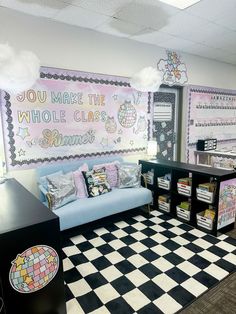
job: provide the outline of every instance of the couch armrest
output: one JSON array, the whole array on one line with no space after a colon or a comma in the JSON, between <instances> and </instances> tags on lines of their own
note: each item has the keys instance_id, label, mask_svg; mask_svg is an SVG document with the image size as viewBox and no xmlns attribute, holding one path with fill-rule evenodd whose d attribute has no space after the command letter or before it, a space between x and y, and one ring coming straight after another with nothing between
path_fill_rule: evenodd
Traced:
<instances>
[{"instance_id":1,"label":"couch armrest","mask_svg":"<svg viewBox=\"0 0 236 314\"><path fill-rule=\"evenodd\" d=\"M39 197L42 202L43 202L47 201L47 197L46 196L48 192L43 185L39 184L38 183L39 193L40 191Z\"/></svg>"}]
</instances>

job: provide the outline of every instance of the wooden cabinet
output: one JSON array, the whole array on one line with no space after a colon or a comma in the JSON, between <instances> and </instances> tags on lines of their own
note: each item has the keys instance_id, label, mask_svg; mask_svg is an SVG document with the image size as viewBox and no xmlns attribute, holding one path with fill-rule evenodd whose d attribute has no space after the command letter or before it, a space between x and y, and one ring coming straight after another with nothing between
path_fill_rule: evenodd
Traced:
<instances>
[{"instance_id":1,"label":"wooden cabinet","mask_svg":"<svg viewBox=\"0 0 236 314\"><path fill-rule=\"evenodd\" d=\"M234 227L236 208L236 172L225 170L200 166L184 163L160 160L155 160L149 161L140 159L139 163L142 164L142 174L147 177L148 187L153 192L153 209L157 209L206 232L216 235L219 230L224 232L224 228L230 229ZM211 190L212 186L215 190ZM207 216L210 212L210 217ZM210 186L209 190L206 189Z\"/></svg>"},{"instance_id":2,"label":"wooden cabinet","mask_svg":"<svg viewBox=\"0 0 236 314\"><path fill-rule=\"evenodd\" d=\"M13 314L17 313L34 314L66 314L63 274L61 255L59 223L59 218L47 208L35 197L24 188L20 183L13 179L9 179L0 186L0 246L1 250L0 259L0 296L4 303L1 313Z\"/></svg>"}]
</instances>

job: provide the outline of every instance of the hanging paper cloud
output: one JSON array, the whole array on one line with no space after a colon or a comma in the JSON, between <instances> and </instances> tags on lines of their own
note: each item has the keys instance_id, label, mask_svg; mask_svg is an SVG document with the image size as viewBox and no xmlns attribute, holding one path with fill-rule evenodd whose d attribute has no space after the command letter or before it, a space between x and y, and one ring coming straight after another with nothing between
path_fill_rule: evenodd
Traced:
<instances>
[{"instance_id":1,"label":"hanging paper cloud","mask_svg":"<svg viewBox=\"0 0 236 314\"><path fill-rule=\"evenodd\" d=\"M36 81L39 77L40 62L37 56L33 53L29 51L22 51L17 55L14 51L9 45L5 44L0 44L0 88L8 92L15 93L19 93L32 87Z\"/></svg>"},{"instance_id":2,"label":"hanging paper cloud","mask_svg":"<svg viewBox=\"0 0 236 314\"><path fill-rule=\"evenodd\" d=\"M162 80L161 74L159 71L152 67L148 67L144 68L135 74L134 75L130 80L130 86L134 88L139 91L146 92L156 92L159 88L161 84Z\"/></svg>"}]
</instances>

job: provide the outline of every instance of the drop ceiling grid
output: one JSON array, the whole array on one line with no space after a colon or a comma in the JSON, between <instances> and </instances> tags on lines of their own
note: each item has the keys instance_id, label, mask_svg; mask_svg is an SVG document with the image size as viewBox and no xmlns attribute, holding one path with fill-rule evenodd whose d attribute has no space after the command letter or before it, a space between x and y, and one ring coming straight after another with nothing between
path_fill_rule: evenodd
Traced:
<instances>
[{"instance_id":1,"label":"drop ceiling grid","mask_svg":"<svg viewBox=\"0 0 236 314\"><path fill-rule=\"evenodd\" d=\"M183 52L190 53L225 62L236 64L236 20L235 16L236 8L236 0L202 0L196 4L184 10L180 10L156 0L74 0L0 0L0 5L12 9L36 16L46 17L61 22L109 34L115 36L128 38L134 40L159 46L165 48L178 50Z\"/></svg>"}]
</instances>

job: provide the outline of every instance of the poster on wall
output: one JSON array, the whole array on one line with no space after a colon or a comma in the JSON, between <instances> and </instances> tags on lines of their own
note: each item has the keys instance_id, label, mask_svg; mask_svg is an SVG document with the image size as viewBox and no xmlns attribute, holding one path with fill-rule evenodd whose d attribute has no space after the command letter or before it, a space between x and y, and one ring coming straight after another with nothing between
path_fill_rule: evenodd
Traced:
<instances>
[{"instance_id":1,"label":"poster on wall","mask_svg":"<svg viewBox=\"0 0 236 314\"><path fill-rule=\"evenodd\" d=\"M5 92L1 92L1 103L6 156L8 169L20 167L31 168L40 163L55 161L68 160L114 154L124 154L141 153L145 151L149 133L148 111L150 111L150 94L139 92L131 88L127 78L82 72L49 68L41 68L40 78L33 88L17 95L11 95Z\"/></svg>"},{"instance_id":2,"label":"poster on wall","mask_svg":"<svg viewBox=\"0 0 236 314\"><path fill-rule=\"evenodd\" d=\"M194 151L196 151L196 144L199 139L216 138L217 140L217 149L232 149L236 144L236 91L230 90L226 90L196 86L189 86L187 95L188 103L187 120L186 153L186 158L189 163L194 163Z\"/></svg>"},{"instance_id":3,"label":"poster on wall","mask_svg":"<svg viewBox=\"0 0 236 314\"><path fill-rule=\"evenodd\" d=\"M152 126L153 132L153 136L157 141L158 147L157 158L160 159L172 160L176 160L176 142L177 120L177 90L175 89L160 88L159 91L153 94L153 121Z\"/></svg>"},{"instance_id":4,"label":"poster on wall","mask_svg":"<svg viewBox=\"0 0 236 314\"><path fill-rule=\"evenodd\" d=\"M235 222L236 212L236 179L230 179L232 180L227 180L220 183L219 200L218 216L218 220L217 229L220 229L226 226Z\"/></svg>"}]
</instances>

